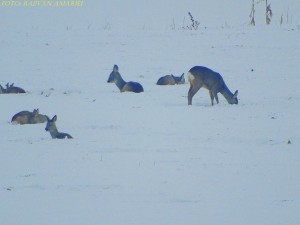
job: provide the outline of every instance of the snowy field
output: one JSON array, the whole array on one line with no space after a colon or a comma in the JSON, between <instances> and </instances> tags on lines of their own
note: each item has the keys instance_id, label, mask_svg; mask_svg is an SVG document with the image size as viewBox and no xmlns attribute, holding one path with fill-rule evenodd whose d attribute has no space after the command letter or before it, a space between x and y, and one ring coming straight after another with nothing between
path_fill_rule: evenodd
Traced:
<instances>
[{"instance_id":1,"label":"snowy field","mask_svg":"<svg viewBox=\"0 0 300 225\"><path fill-rule=\"evenodd\" d=\"M256 4L256 27L248 26L251 1L200 1L192 0L175 3L171 1L99 1L85 0L83 7L41 7L3 6L0 0L0 84L4 87L7 81L23 88L29 93L17 95L0 95L1 110L0 117L0 225L221 225L300 225L300 120L299 116L300 108L300 41L300 2L296 0L269 0L273 13L271 25L266 26L264 22L264 2ZM155 86L159 77L168 74L180 75L196 65L206 66L220 73L231 91L239 90L239 105L229 105L223 96L219 93L220 104L211 106L208 91L202 89L193 97L193 106L188 106L187 95L189 83L173 86ZM13 125L9 122L14 114L23 110L31 111L36 108L50 117L58 116L57 124L59 131L70 133L75 139L55 140L45 130L45 124L29 125ZM120 93L116 85L106 82L114 64L118 65L121 74L126 81L137 81L143 85L145 92L139 94L131 93ZM182 29L190 24L189 11L200 24L197 30Z\"/></svg>"}]
</instances>

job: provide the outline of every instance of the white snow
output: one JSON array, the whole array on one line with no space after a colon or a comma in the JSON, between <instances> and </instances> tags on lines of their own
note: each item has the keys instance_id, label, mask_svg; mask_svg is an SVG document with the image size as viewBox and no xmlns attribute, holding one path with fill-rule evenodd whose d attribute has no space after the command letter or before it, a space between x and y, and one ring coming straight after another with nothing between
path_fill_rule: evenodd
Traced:
<instances>
[{"instance_id":1,"label":"white snow","mask_svg":"<svg viewBox=\"0 0 300 225\"><path fill-rule=\"evenodd\" d=\"M300 90L299 64L300 60L300 2L296 0L269 0L274 15L269 26L264 23L264 2L256 4L256 27L248 27L251 1L170 1L119 0L101 1L84 0L83 7L42 7L4 6L0 4L0 69L0 83L3 87L8 81L23 88L29 93L18 95L0 95L1 108L0 121L0 224L7 225L122 225L200 225L296 225L300 224L300 144ZM239 90L239 105L229 105L223 96L219 93L220 104L211 106L208 91L202 88L194 97L192 106L188 106L187 95L189 84L180 85L163 87L155 85L159 77L168 74L180 75L196 65L206 66L220 73L231 91ZM35 109L50 117L59 116L56 123L59 131L71 134L75 139L55 140L45 130L45 124L31 125L11 125L10 120L16 112ZM126 81L136 81L143 85L145 93L120 93L116 85L106 82L114 64L118 64L120 73ZM181 29L190 25L189 10L200 25L198 30ZM280 26L281 14L285 20Z\"/></svg>"}]
</instances>

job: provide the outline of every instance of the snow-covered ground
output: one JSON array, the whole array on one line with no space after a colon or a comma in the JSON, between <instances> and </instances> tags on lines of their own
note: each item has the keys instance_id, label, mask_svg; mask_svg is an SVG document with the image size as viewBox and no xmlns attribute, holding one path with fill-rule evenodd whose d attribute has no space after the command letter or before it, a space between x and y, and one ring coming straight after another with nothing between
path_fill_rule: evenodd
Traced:
<instances>
[{"instance_id":1,"label":"snow-covered ground","mask_svg":"<svg viewBox=\"0 0 300 225\"><path fill-rule=\"evenodd\" d=\"M210 225L300 225L300 131L300 90L300 44L299 0L270 1L273 12L271 26L264 25L264 2L256 4L256 27L248 27L251 1L198 1L194 0L174 2L170 0L162 1L90 1L85 0L83 7L9 7L1 5L4 1L0 1L0 83L3 87L8 81L23 88L29 93L18 95L0 95L1 110L0 119L0 224L7 225L99 225L197 225L201 224ZM239 90L239 105L231 105L219 94L220 104L211 106L207 90L200 90L194 97L192 106L187 106L187 95L189 84L162 87L155 85L158 78L166 74L180 75L196 65L208 66L221 74L231 91ZM57 124L59 130L71 134L75 139L55 140L45 130L45 124L33 125L11 125L10 120L16 112L38 108L40 113L58 117ZM144 94L120 93L116 86L106 82L114 64L118 65L123 79L140 82L145 90ZM201 23L198 30L181 29L190 25L188 11ZM279 24L283 14L283 24Z\"/></svg>"}]
</instances>

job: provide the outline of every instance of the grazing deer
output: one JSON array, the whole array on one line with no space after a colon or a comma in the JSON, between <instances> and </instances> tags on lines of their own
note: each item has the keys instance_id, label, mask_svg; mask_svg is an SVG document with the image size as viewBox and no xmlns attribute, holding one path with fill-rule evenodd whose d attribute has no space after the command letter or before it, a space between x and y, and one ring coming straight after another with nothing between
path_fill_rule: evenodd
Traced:
<instances>
[{"instance_id":1,"label":"grazing deer","mask_svg":"<svg viewBox=\"0 0 300 225\"><path fill-rule=\"evenodd\" d=\"M110 75L107 82L110 83L115 83L120 90L120 92L132 92L139 93L145 91L140 83L129 81L131 82L125 82L122 78L118 70L118 66L116 65L114 65L113 70Z\"/></svg>"},{"instance_id":2,"label":"grazing deer","mask_svg":"<svg viewBox=\"0 0 300 225\"><path fill-rule=\"evenodd\" d=\"M56 114L52 119L49 119L49 117L47 117L47 122L45 130L50 132L51 137L54 139L64 139L66 138L70 139L74 138L70 135L66 133L58 132L58 130L55 123L57 119L57 118Z\"/></svg>"},{"instance_id":3,"label":"grazing deer","mask_svg":"<svg viewBox=\"0 0 300 225\"><path fill-rule=\"evenodd\" d=\"M170 75L166 75L158 79L157 84L158 85L168 85L183 84L185 83L184 72L181 76L177 77L172 74Z\"/></svg>"},{"instance_id":4,"label":"grazing deer","mask_svg":"<svg viewBox=\"0 0 300 225\"><path fill-rule=\"evenodd\" d=\"M188 79L190 83L190 88L188 92L188 105L192 105L192 99L193 97L201 87L203 87L209 90L211 101L212 106L215 97L217 103L219 103L217 93L221 93L225 98L229 104L238 104L238 98L237 100L238 90L236 90L234 94L229 90L220 74L208 68L200 66L196 66L192 68L191 68L188 73Z\"/></svg>"},{"instance_id":5,"label":"grazing deer","mask_svg":"<svg viewBox=\"0 0 300 225\"><path fill-rule=\"evenodd\" d=\"M4 88L0 85L0 95L1 93L4 94L11 94L26 93L22 88L14 86L14 84L13 82L10 86L9 83L6 84L6 89Z\"/></svg>"},{"instance_id":6,"label":"grazing deer","mask_svg":"<svg viewBox=\"0 0 300 225\"><path fill-rule=\"evenodd\" d=\"M48 120L47 119L46 115L39 114L39 109L34 109L33 112L26 111L22 111L16 114L12 117L11 123L15 125L18 124L22 125L27 124L31 124L44 123Z\"/></svg>"}]
</instances>

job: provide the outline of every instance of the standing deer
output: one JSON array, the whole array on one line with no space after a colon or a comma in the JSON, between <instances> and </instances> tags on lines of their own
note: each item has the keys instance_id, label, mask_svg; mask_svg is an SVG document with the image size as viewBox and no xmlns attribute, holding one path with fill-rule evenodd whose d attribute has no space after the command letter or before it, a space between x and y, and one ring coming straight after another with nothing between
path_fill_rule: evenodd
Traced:
<instances>
[{"instance_id":1,"label":"standing deer","mask_svg":"<svg viewBox=\"0 0 300 225\"><path fill-rule=\"evenodd\" d=\"M209 90L209 94L211 99L211 103L213 106L214 102L214 98L215 98L217 103L219 103L217 93L221 93L225 98L229 104L238 104L238 98L237 100L238 90L236 90L234 94L229 90L220 74L208 68L200 66L196 66L192 68L191 68L188 73L188 79L190 83L190 88L188 92L188 105L192 105L192 99L193 97L201 87L203 87Z\"/></svg>"},{"instance_id":2,"label":"standing deer","mask_svg":"<svg viewBox=\"0 0 300 225\"><path fill-rule=\"evenodd\" d=\"M131 82L125 82L122 78L118 70L118 66L116 65L114 65L113 70L110 75L107 82L110 83L115 83L120 90L120 92L132 92L139 93L145 91L140 83L129 81Z\"/></svg>"},{"instance_id":3,"label":"standing deer","mask_svg":"<svg viewBox=\"0 0 300 225\"><path fill-rule=\"evenodd\" d=\"M172 74L170 75L166 75L162 77L159 78L157 82L157 85L168 85L183 84L185 83L184 72L182 75L177 77Z\"/></svg>"},{"instance_id":4,"label":"standing deer","mask_svg":"<svg viewBox=\"0 0 300 225\"><path fill-rule=\"evenodd\" d=\"M45 130L50 132L51 137L54 139L65 139L67 137L68 139L72 139L73 137L70 135L66 133L58 132L58 130L55 123L57 119L57 116L56 115L51 119L50 120L48 116L47 118L47 122Z\"/></svg>"},{"instance_id":5,"label":"standing deer","mask_svg":"<svg viewBox=\"0 0 300 225\"><path fill-rule=\"evenodd\" d=\"M22 111L16 114L12 117L11 123L15 125L18 124L22 125L27 124L32 124L43 123L47 121L47 119L46 115L39 114L39 109L34 109L33 112L26 111Z\"/></svg>"}]
</instances>

